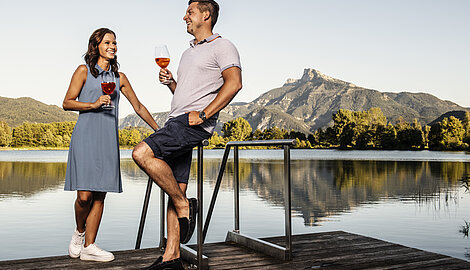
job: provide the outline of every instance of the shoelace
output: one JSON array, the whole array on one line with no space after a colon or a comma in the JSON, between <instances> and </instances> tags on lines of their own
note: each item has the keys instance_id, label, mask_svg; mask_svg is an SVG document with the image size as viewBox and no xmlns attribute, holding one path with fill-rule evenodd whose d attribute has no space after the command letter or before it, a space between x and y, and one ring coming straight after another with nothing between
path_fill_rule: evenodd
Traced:
<instances>
[{"instance_id":1,"label":"shoelace","mask_svg":"<svg viewBox=\"0 0 470 270\"><path fill-rule=\"evenodd\" d=\"M83 236L76 235L75 234L73 238L74 244L78 244L76 245L80 244L81 245L83 240Z\"/></svg>"}]
</instances>

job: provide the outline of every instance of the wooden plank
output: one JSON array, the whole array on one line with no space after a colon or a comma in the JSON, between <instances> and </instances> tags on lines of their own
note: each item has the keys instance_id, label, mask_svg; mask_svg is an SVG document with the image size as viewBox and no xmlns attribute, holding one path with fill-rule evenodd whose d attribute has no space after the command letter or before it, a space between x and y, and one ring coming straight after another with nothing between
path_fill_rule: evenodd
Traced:
<instances>
[{"instance_id":1,"label":"wooden plank","mask_svg":"<svg viewBox=\"0 0 470 270\"><path fill-rule=\"evenodd\" d=\"M377 270L406 269L470 269L470 262L392 243L368 237L340 231L335 232L295 235L293 237L293 261L285 262L257 252L235 243L227 242L204 244L204 254L209 257L209 263L210 269L293 269L326 269L330 270L341 269L373 269ZM85 262L78 259L72 259L67 256L60 256L9 261L0 261L0 269L104 269L140 269L153 263L161 253L158 248L121 251L113 252L116 258L114 261L106 263L94 262ZM284 244L284 237L272 237L262 239L278 245Z\"/></svg>"}]
</instances>

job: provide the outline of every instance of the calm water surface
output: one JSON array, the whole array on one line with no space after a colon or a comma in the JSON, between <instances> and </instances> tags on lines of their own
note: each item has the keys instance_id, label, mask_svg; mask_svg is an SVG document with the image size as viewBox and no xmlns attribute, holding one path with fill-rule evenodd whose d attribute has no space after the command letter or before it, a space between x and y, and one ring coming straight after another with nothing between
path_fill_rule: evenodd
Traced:
<instances>
[{"instance_id":1,"label":"calm water surface","mask_svg":"<svg viewBox=\"0 0 470 270\"><path fill-rule=\"evenodd\" d=\"M466 222L470 222L470 194L467 181L470 175L470 154L465 152L355 151L320 150L292 150L292 182L293 234L340 230L360 234L463 259L470 260L470 244ZM75 192L63 192L67 151L0 151L0 260L15 259L59 255L66 255L69 241L74 229L73 203L75 199ZM284 235L283 184L283 152L278 150L241 150L240 176L241 232L257 237ZM97 241L100 246L109 250L122 250L134 248L147 177L131 160L129 150L121 150L121 166L124 192L120 194L108 193L104 216ZM208 233L207 242L223 241L227 231L233 229L233 165L229 161ZM159 191L154 187L142 243L142 247L153 247L158 244L159 230ZM205 209L207 210L223 152L222 150L206 150L204 168ZM195 171L193 166L188 196L196 196ZM195 235L190 243L196 243Z\"/></svg>"}]
</instances>

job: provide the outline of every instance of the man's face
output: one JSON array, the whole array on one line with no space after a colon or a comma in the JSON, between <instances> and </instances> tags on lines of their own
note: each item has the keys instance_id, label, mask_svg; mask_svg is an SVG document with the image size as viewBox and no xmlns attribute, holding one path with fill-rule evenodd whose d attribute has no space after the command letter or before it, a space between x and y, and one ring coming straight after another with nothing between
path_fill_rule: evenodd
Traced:
<instances>
[{"instance_id":1,"label":"man's face","mask_svg":"<svg viewBox=\"0 0 470 270\"><path fill-rule=\"evenodd\" d=\"M201 27L203 22L204 22L204 13L201 12L198 7L198 2L194 2L189 5L185 15L183 19L186 23L187 27L187 32L190 34L194 35L196 30Z\"/></svg>"}]
</instances>

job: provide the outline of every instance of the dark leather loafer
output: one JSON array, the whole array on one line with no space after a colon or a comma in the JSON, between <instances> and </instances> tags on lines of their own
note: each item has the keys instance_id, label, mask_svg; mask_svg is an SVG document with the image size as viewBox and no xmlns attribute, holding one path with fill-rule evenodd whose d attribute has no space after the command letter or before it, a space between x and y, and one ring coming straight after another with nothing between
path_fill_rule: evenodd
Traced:
<instances>
[{"instance_id":1,"label":"dark leather loafer","mask_svg":"<svg viewBox=\"0 0 470 270\"><path fill-rule=\"evenodd\" d=\"M184 266L181 260L181 258L178 258L176 259L164 262L161 262L157 264L152 264L149 268L145 268L145 269L152 270L184 270Z\"/></svg>"},{"instance_id":2,"label":"dark leather loafer","mask_svg":"<svg viewBox=\"0 0 470 270\"><path fill-rule=\"evenodd\" d=\"M161 255L153 264L145 268L142 268L142 270L147 270L157 269L159 268L155 268L158 267L158 265L162 263L163 259L163 258Z\"/></svg>"},{"instance_id":3,"label":"dark leather loafer","mask_svg":"<svg viewBox=\"0 0 470 270\"><path fill-rule=\"evenodd\" d=\"M184 217L178 219L180 231L180 243L184 243L183 244L187 243L186 239L189 238L190 238L189 233L190 222L188 218Z\"/></svg>"},{"instance_id":4,"label":"dark leather loafer","mask_svg":"<svg viewBox=\"0 0 470 270\"><path fill-rule=\"evenodd\" d=\"M185 244L190 240L194 232L196 224L196 220L198 205L197 199L193 198L189 198L191 199L188 199L189 203L189 219L187 218L178 218L179 223L180 227L180 243Z\"/></svg>"}]
</instances>

